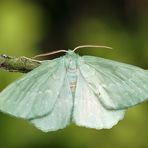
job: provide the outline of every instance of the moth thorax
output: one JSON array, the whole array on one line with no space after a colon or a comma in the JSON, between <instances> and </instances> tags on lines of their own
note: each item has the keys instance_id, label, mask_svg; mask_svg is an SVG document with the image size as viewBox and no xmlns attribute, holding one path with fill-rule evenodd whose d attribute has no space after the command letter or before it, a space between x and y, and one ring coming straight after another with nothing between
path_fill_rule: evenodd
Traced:
<instances>
[{"instance_id":1,"label":"moth thorax","mask_svg":"<svg viewBox=\"0 0 148 148\"><path fill-rule=\"evenodd\" d=\"M74 72L74 74L77 70L77 66L75 61L73 60L69 60L69 64L67 68L68 70L68 72Z\"/></svg>"},{"instance_id":2,"label":"moth thorax","mask_svg":"<svg viewBox=\"0 0 148 148\"><path fill-rule=\"evenodd\" d=\"M68 53L64 58L65 62L65 67L66 65L67 69L76 69L77 65L78 57L78 55L73 52L72 53ZM71 50L68 51L71 52Z\"/></svg>"}]
</instances>

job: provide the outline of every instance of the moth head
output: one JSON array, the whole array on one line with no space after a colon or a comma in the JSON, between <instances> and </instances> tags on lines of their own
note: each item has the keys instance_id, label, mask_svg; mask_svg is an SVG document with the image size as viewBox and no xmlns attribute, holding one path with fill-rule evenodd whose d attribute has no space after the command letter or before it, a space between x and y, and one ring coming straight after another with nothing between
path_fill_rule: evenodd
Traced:
<instances>
[{"instance_id":1,"label":"moth head","mask_svg":"<svg viewBox=\"0 0 148 148\"><path fill-rule=\"evenodd\" d=\"M69 49L68 48L66 55L66 57L74 57L72 58L77 57L77 55L73 50Z\"/></svg>"},{"instance_id":2,"label":"moth head","mask_svg":"<svg viewBox=\"0 0 148 148\"><path fill-rule=\"evenodd\" d=\"M74 52L74 51L69 49L64 57L65 59L65 63L66 67L72 66L76 66L77 64L77 60L79 56L79 55Z\"/></svg>"}]
</instances>

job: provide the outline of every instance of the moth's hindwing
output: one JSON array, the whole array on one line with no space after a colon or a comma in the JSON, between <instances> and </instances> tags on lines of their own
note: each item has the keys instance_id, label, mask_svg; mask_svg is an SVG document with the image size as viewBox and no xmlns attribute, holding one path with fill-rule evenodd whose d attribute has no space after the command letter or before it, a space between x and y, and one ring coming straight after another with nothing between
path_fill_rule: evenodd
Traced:
<instances>
[{"instance_id":1,"label":"moth's hindwing","mask_svg":"<svg viewBox=\"0 0 148 148\"><path fill-rule=\"evenodd\" d=\"M109 110L103 106L99 99L100 99L99 96L95 95L94 91L90 88L88 83L83 76L82 73L79 73L78 78L77 84L75 97L74 101L74 105L73 120L77 125L91 128L102 129L107 129L111 128L118 123L118 121L123 119L125 111L126 110ZM89 71L85 71L86 74ZM92 79L92 77L89 77L89 79Z\"/></svg>"},{"instance_id":2,"label":"moth's hindwing","mask_svg":"<svg viewBox=\"0 0 148 148\"><path fill-rule=\"evenodd\" d=\"M37 127L45 132L52 131L53 131L64 128L65 127L70 123L72 111L73 105L73 100L71 92L67 78L67 76L65 76L63 86L62 84L62 88L59 93L58 97L54 106L50 113L43 117L30 120L30 122L34 124Z\"/></svg>"}]
</instances>

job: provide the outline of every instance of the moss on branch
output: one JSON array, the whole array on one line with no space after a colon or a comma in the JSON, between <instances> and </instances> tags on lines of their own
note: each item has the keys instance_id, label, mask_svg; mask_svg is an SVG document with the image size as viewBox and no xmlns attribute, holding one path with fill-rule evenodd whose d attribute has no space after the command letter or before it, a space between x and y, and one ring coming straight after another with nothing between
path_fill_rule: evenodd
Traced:
<instances>
[{"instance_id":1,"label":"moss on branch","mask_svg":"<svg viewBox=\"0 0 148 148\"><path fill-rule=\"evenodd\" d=\"M38 67L41 63L41 61L36 60L22 56L20 57L14 57L2 54L0 54L0 69L4 69L10 72L17 72L26 73Z\"/></svg>"}]
</instances>

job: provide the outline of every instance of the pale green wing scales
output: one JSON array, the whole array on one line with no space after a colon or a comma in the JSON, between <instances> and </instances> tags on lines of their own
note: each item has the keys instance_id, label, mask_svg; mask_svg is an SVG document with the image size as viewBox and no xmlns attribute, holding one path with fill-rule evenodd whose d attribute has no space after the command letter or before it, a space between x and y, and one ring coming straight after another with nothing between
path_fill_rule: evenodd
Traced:
<instances>
[{"instance_id":1,"label":"pale green wing scales","mask_svg":"<svg viewBox=\"0 0 148 148\"><path fill-rule=\"evenodd\" d=\"M79 73L77 83L75 98L74 103L73 120L77 125L91 128L102 129L109 129L111 128L118 123L118 121L122 120L124 116L125 112L125 110L116 110L118 111L112 110L112 111L107 109L103 106L99 100L100 98L94 94L93 90L89 87L88 83L82 75L83 74ZM84 72L87 73L87 71ZM89 78L92 79L92 77Z\"/></svg>"},{"instance_id":2,"label":"pale green wing scales","mask_svg":"<svg viewBox=\"0 0 148 148\"><path fill-rule=\"evenodd\" d=\"M98 97L99 100L106 108L111 109L119 110L121 109L125 109L132 106L142 102L148 100L148 76L147 71L144 70L138 67L109 60L101 58L89 56L83 56L81 60L80 61L80 70L83 76L89 85L89 86Z\"/></svg>"},{"instance_id":3,"label":"pale green wing scales","mask_svg":"<svg viewBox=\"0 0 148 148\"><path fill-rule=\"evenodd\" d=\"M12 115L18 117L28 119L33 118L37 118L44 115L48 114L53 108L57 100L60 90L63 85L66 72L65 66L62 58L59 58L54 60L48 61L44 61L39 67L28 73L10 85L0 93L0 109L1 111Z\"/></svg>"},{"instance_id":4,"label":"pale green wing scales","mask_svg":"<svg viewBox=\"0 0 148 148\"><path fill-rule=\"evenodd\" d=\"M55 104L53 108L46 116L39 118L31 120L30 121L38 128L45 132L52 131L53 131L64 128L65 127L70 123L72 110L73 106L73 99L70 88L67 78L67 75L64 80L64 82L61 89Z\"/></svg>"}]
</instances>

